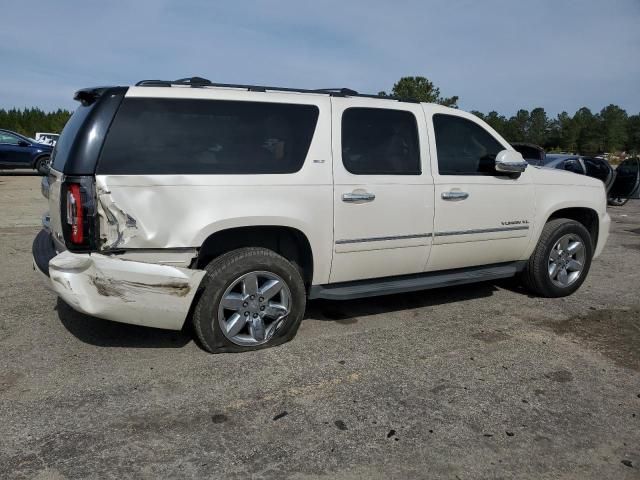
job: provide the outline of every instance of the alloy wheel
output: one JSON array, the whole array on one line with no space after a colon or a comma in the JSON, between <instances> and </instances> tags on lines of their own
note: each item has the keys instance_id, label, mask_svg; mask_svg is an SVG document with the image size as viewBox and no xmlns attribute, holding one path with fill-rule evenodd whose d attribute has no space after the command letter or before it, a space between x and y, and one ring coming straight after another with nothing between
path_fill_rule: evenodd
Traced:
<instances>
[{"instance_id":1,"label":"alloy wheel","mask_svg":"<svg viewBox=\"0 0 640 480\"><path fill-rule=\"evenodd\" d=\"M580 237L574 234L566 234L559 239L555 244L550 253L548 261L548 274L553 284L564 289L576 282L581 275L584 269L586 253L585 245Z\"/></svg>"},{"instance_id":2,"label":"alloy wheel","mask_svg":"<svg viewBox=\"0 0 640 480\"><path fill-rule=\"evenodd\" d=\"M223 334L234 344L245 346L253 346L265 343L271 339L278 328L283 324L290 312L291 304L291 292L285 281L279 276L274 273L265 271L254 271L243 275L231 283L222 296L218 310L218 322Z\"/></svg>"}]
</instances>

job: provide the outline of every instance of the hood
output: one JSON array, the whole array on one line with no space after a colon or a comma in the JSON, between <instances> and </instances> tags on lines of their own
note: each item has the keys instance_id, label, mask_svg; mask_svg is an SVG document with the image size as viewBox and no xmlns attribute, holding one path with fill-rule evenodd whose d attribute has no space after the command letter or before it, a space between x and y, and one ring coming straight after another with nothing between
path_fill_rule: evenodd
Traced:
<instances>
[{"instance_id":1,"label":"hood","mask_svg":"<svg viewBox=\"0 0 640 480\"><path fill-rule=\"evenodd\" d=\"M598 179L575 173L563 170L551 168L532 166L528 166L532 171L535 183L550 185L572 185L592 187L604 187L604 183Z\"/></svg>"},{"instance_id":2,"label":"hood","mask_svg":"<svg viewBox=\"0 0 640 480\"><path fill-rule=\"evenodd\" d=\"M54 147L52 145L38 142L34 144L34 147L37 147L38 149L45 150L53 150Z\"/></svg>"}]
</instances>

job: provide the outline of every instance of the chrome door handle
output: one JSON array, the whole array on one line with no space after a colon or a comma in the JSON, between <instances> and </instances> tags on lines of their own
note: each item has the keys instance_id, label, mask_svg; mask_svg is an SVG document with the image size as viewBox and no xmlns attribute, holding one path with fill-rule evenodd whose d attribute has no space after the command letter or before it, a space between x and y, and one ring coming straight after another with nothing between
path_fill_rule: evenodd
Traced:
<instances>
[{"instance_id":1,"label":"chrome door handle","mask_svg":"<svg viewBox=\"0 0 640 480\"><path fill-rule=\"evenodd\" d=\"M345 202L355 203L358 202L369 202L375 200L375 194L366 192L362 193L355 193L344 193L342 196L342 200Z\"/></svg>"},{"instance_id":2,"label":"chrome door handle","mask_svg":"<svg viewBox=\"0 0 640 480\"><path fill-rule=\"evenodd\" d=\"M443 200L463 200L469 197L469 194L465 192L457 191L450 191L448 192L442 192L441 196Z\"/></svg>"}]
</instances>

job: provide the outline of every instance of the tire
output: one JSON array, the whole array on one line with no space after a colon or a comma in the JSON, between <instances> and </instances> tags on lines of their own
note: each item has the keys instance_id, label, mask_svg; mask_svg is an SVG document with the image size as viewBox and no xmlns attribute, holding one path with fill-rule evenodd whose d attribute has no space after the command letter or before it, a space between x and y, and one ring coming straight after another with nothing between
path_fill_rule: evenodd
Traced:
<instances>
[{"instance_id":1,"label":"tire","mask_svg":"<svg viewBox=\"0 0 640 480\"><path fill-rule=\"evenodd\" d=\"M550 221L545 225L537 245L522 274L523 283L533 293L539 296L551 298L568 296L575 292L583 283L589 271L593 254L593 245L591 237L586 228L580 223L570 219L558 218ZM567 245L573 246L578 242L582 242L582 247L574 247L578 251L582 251L581 255L571 253L568 246L564 250L558 245L567 238ZM571 260L580 262L582 267L575 278L577 264L573 264ZM566 275L562 275L563 265ZM565 277L569 283L564 284Z\"/></svg>"},{"instance_id":2,"label":"tire","mask_svg":"<svg viewBox=\"0 0 640 480\"><path fill-rule=\"evenodd\" d=\"M34 169L39 173L46 176L47 172L45 171L45 167L49 162L51 157L47 156L42 156L38 158L34 164Z\"/></svg>"},{"instance_id":3,"label":"tire","mask_svg":"<svg viewBox=\"0 0 640 480\"><path fill-rule=\"evenodd\" d=\"M238 249L227 253L211 261L206 268L206 274L198 301L195 307L192 322L197 338L204 349L211 353L242 352L276 346L291 340L295 335L303 318L306 302L306 293L304 283L298 269L285 258L268 249L252 247ZM270 296L280 281L280 290ZM225 306L233 306L229 311Z\"/></svg>"},{"instance_id":4,"label":"tire","mask_svg":"<svg viewBox=\"0 0 640 480\"><path fill-rule=\"evenodd\" d=\"M611 206L623 206L628 202L628 198L610 197L608 199L608 205Z\"/></svg>"}]
</instances>

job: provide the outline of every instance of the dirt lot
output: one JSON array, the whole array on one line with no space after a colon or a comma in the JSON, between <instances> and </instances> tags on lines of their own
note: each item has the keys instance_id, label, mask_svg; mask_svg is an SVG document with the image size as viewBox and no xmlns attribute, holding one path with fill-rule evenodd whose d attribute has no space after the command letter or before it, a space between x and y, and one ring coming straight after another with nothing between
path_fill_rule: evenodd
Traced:
<instances>
[{"instance_id":1,"label":"dirt lot","mask_svg":"<svg viewBox=\"0 0 640 480\"><path fill-rule=\"evenodd\" d=\"M534 478L640 478L640 201L611 211L613 235L582 289L571 298L550 300L529 297L510 281L342 303L313 302L295 340L281 347L243 355L207 355L185 333L139 328L78 315L43 288L31 266L31 243L46 205L39 191L39 176L0 176L0 478L255 478Z\"/></svg>"}]
</instances>

